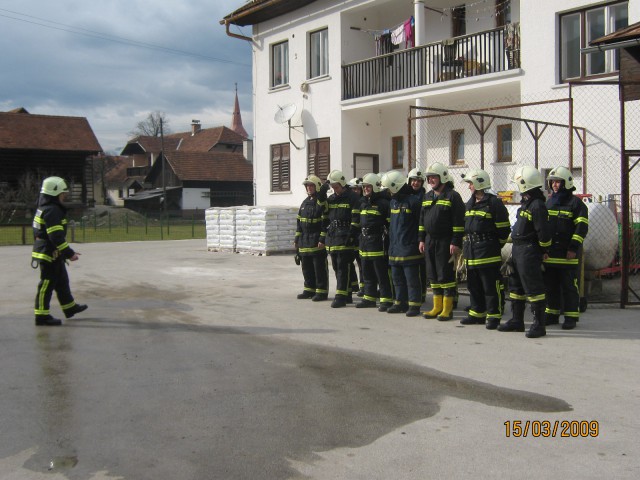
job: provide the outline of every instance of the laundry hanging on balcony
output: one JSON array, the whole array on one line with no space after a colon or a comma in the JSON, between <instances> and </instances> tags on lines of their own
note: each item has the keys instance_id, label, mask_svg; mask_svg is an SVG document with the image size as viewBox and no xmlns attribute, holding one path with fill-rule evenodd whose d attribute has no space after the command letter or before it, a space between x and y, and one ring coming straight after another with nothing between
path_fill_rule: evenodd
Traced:
<instances>
[{"instance_id":1,"label":"laundry hanging on balcony","mask_svg":"<svg viewBox=\"0 0 640 480\"><path fill-rule=\"evenodd\" d=\"M377 30L366 29L358 27L351 27L351 29L372 34L375 40L375 55L378 56L390 53L399 48L404 43L405 48L411 48L415 46L415 35L414 31L415 27L415 21L413 15L410 18L394 27L389 29Z\"/></svg>"}]
</instances>

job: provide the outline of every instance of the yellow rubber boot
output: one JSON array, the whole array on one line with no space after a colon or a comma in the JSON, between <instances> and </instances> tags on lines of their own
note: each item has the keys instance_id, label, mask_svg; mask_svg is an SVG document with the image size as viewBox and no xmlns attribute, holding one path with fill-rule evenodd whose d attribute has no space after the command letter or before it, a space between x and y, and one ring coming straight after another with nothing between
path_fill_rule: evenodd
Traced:
<instances>
[{"instance_id":1,"label":"yellow rubber boot","mask_svg":"<svg viewBox=\"0 0 640 480\"><path fill-rule=\"evenodd\" d=\"M443 305L442 312L437 316L437 320L442 321L447 321L453 319L453 306L454 296L444 296L443 299Z\"/></svg>"},{"instance_id":2,"label":"yellow rubber boot","mask_svg":"<svg viewBox=\"0 0 640 480\"><path fill-rule=\"evenodd\" d=\"M443 306L443 295L433 295L433 309L427 312L423 312L423 317L428 319L435 318L442 312Z\"/></svg>"}]
</instances>

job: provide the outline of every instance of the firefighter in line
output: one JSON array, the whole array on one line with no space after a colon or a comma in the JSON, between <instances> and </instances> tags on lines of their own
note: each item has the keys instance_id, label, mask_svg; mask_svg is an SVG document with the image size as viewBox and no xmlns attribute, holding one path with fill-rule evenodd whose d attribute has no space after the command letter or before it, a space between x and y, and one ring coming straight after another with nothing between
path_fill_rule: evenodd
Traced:
<instances>
[{"instance_id":1,"label":"firefighter in line","mask_svg":"<svg viewBox=\"0 0 640 480\"><path fill-rule=\"evenodd\" d=\"M569 330L576 327L576 323L579 319L579 306L580 300L578 284L578 266L584 240L588 232L588 209L584 202L572 193L575 189L571 172L566 167L560 166L552 169L547 178L552 194L547 200L546 204L549 214L550 231L552 238L552 243L547 254L544 258L545 271L544 276L546 288L546 325L558 324L560 314L564 313L564 322L561 329Z\"/></svg>"},{"instance_id":2,"label":"firefighter in line","mask_svg":"<svg viewBox=\"0 0 640 480\"><path fill-rule=\"evenodd\" d=\"M426 192L424 187L425 177L422 171L416 167L410 171L407 178L407 182L412 188L414 193L418 198L421 206ZM426 302L427 278L426 261L420 263L420 274L422 297L422 302Z\"/></svg>"},{"instance_id":3,"label":"firefighter in line","mask_svg":"<svg viewBox=\"0 0 640 480\"><path fill-rule=\"evenodd\" d=\"M420 204L417 196L413 194L411 186L406 183L406 179L403 174L397 171L390 171L383 176L381 182L391 195L390 208L389 235L389 264L391 269L395 298L394 304L387 309L387 313L405 313L407 317L419 316L422 303L419 264L424 261L423 256L418 249L418 234L420 214Z\"/></svg>"},{"instance_id":4,"label":"firefighter in line","mask_svg":"<svg viewBox=\"0 0 640 480\"><path fill-rule=\"evenodd\" d=\"M297 295L297 299L312 299L312 301L323 301L328 299L328 266L324 235L322 231L323 224L327 217L327 206L326 201L319 201L319 193L324 187L325 195L329 185L323 185L319 177L310 174L302 182L306 189L307 197L301 204L297 217L297 226L294 243L295 248L300 261L304 280L304 291Z\"/></svg>"},{"instance_id":5,"label":"firefighter in line","mask_svg":"<svg viewBox=\"0 0 640 480\"><path fill-rule=\"evenodd\" d=\"M66 236L68 222L66 218L67 209L64 204L69 191L66 183L62 178L54 176L44 179L41 190L33 223L34 243L32 253L32 268L40 268L40 279L35 300L35 326L58 326L62 324L61 320L54 317L50 314L50 301L54 290L61 308L66 318L70 318L87 309L87 305L76 303L70 289L68 274L66 268L66 261L77 261L80 254L74 251L67 241Z\"/></svg>"},{"instance_id":6,"label":"firefighter in line","mask_svg":"<svg viewBox=\"0 0 640 480\"><path fill-rule=\"evenodd\" d=\"M500 270L501 262L501 249L506 243L510 233L509 213L501 200L489 191L491 187L491 181L486 171L479 169L471 169L463 178L472 194L466 205L463 254L467 272L467 282L470 295L470 307L467 318L460 321L461 325L486 324L486 329L495 330L500 323L502 311L502 280Z\"/></svg>"},{"instance_id":7,"label":"firefighter in line","mask_svg":"<svg viewBox=\"0 0 640 480\"><path fill-rule=\"evenodd\" d=\"M419 251L425 255L426 259L428 279L433 292L433 306L431 310L423 313L424 318L436 318L441 321L452 320L456 289L455 257L461 252L464 224L465 206L460 195L454 190L452 180L447 169L443 164L437 162L429 166L425 174L431 190L425 194L422 207L419 236Z\"/></svg>"},{"instance_id":8,"label":"firefighter in line","mask_svg":"<svg viewBox=\"0 0 640 480\"><path fill-rule=\"evenodd\" d=\"M356 304L356 308L375 308L379 297L380 303L378 310L385 313L393 303L393 294L390 276L388 258L384 246L384 236L389 224L389 200L387 195L381 192L381 179L376 173L368 173L362 179L363 195L360 206L360 256L362 264L362 279L364 283L364 293L362 301Z\"/></svg>"},{"instance_id":9,"label":"firefighter in line","mask_svg":"<svg viewBox=\"0 0 640 480\"><path fill-rule=\"evenodd\" d=\"M322 235L324 236L328 252L331 257L332 267L336 276L336 293L331 305L332 309L345 307L347 303L353 303L351 281L356 276L354 264L355 251L358 247L356 242L360 227L360 212L359 208L360 198L357 194L349 190L343 172L333 169L328 175L327 180L334 192L327 200L328 214L327 219L323 225ZM320 200L324 201L326 194L321 192Z\"/></svg>"},{"instance_id":10,"label":"firefighter in line","mask_svg":"<svg viewBox=\"0 0 640 480\"><path fill-rule=\"evenodd\" d=\"M525 302L530 301L534 321L525 335L529 338L537 338L546 335L545 318L546 289L543 277L543 258L551 245L548 210L545 205L545 198L541 188L543 184L543 177L537 169L531 166L519 167L511 181L516 184L521 195L521 206L517 212L511 236L513 244L511 259L513 270L509 277L510 298L512 303L512 318L498 327L499 332L525 332L524 320Z\"/></svg>"},{"instance_id":11,"label":"firefighter in line","mask_svg":"<svg viewBox=\"0 0 640 480\"><path fill-rule=\"evenodd\" d=\"M364 293L363 273L360 254L358 248L355 251L355 261L357 268L357 276L353 277L351 282L352 288L352 292L356 292L358 297L362 297ZM351 191L357 194L361 200L363 196L362 178L357 177L352 179L348 182L348 186ZM356 245L359 245L359 235L356 239Z\"/></svg>"}]
</instances>

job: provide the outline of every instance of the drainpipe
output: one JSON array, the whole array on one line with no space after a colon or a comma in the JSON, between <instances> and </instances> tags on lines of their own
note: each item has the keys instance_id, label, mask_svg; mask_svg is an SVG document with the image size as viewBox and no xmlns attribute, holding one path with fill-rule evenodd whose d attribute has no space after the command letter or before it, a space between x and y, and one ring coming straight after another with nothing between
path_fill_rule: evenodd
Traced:
<instances>
[{"instance_id":1,"label":"drainpipe","mask_svg":"<svg viewBox=\"0 0 640 480\"><path fill-rule=\"evenodd\" d=\"M416 47L426 44L426 17L424 0L414 0L415 43ZM416 138L416 145L414 154L415 162L414 166L423 170L427 167L425 155L426 151L426 133L422 133L424 129L417 128L423 122L428 122L428 120L413 120L413 127ZM415 102L416 107L422 107L426 106L426 101L422 98L417 98ZM423 112L419 110L413 111L419 115ZM409 158L408 164L408 168L412 168L411 167ZM410 136L406 141L411 142Z\"/></svg>"},{"instance_id":2,"label":"drainpipe","mask_svg":"<svg viewBox=\"0 0 640 480\"><path fill-rule=\"evenodd\" d=\"M253 38L242 35L230 32L229 28L230 24L228 20L226 21L225 22L226 34L231 37L241 39L246 41L253 42Z\"/></svg>"}]
</instances>

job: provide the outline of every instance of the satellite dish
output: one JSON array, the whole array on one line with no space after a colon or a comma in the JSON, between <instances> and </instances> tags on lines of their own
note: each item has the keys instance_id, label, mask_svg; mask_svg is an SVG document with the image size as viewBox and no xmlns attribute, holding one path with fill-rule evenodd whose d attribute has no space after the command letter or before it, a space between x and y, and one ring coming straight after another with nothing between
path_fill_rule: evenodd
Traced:
<instances>
[{"instance_id":1,"label":"satellite dish","mask_svg":"<svg viewBox=\"0 0 640 480\"><path fill-rule=\"evenodd\" d=\"M289 131L289 139L296 149L300 150L304 147L298 147L292 138L291 131L292 129L297 132L298 135L304 135L303 131L302 129L303 125L292 125L291 121L295 114L296 114L297 108L295 104L288 104L283 106L279 106L274 116L274 122L281 124L287 124Z\"/></svg>"},{"instance_id":2,"label":"satellite dish","mask_svg":"<svg viewBox=\"0 0 640 480\"><path fill-rule=\"evenodd\" d=\"M278 109L275 114L274 119L276 122L281 124L289 122L295 114L297 110L296 104L288 104L283 106L278 106Z\"/></svg>"}]
</instances>

